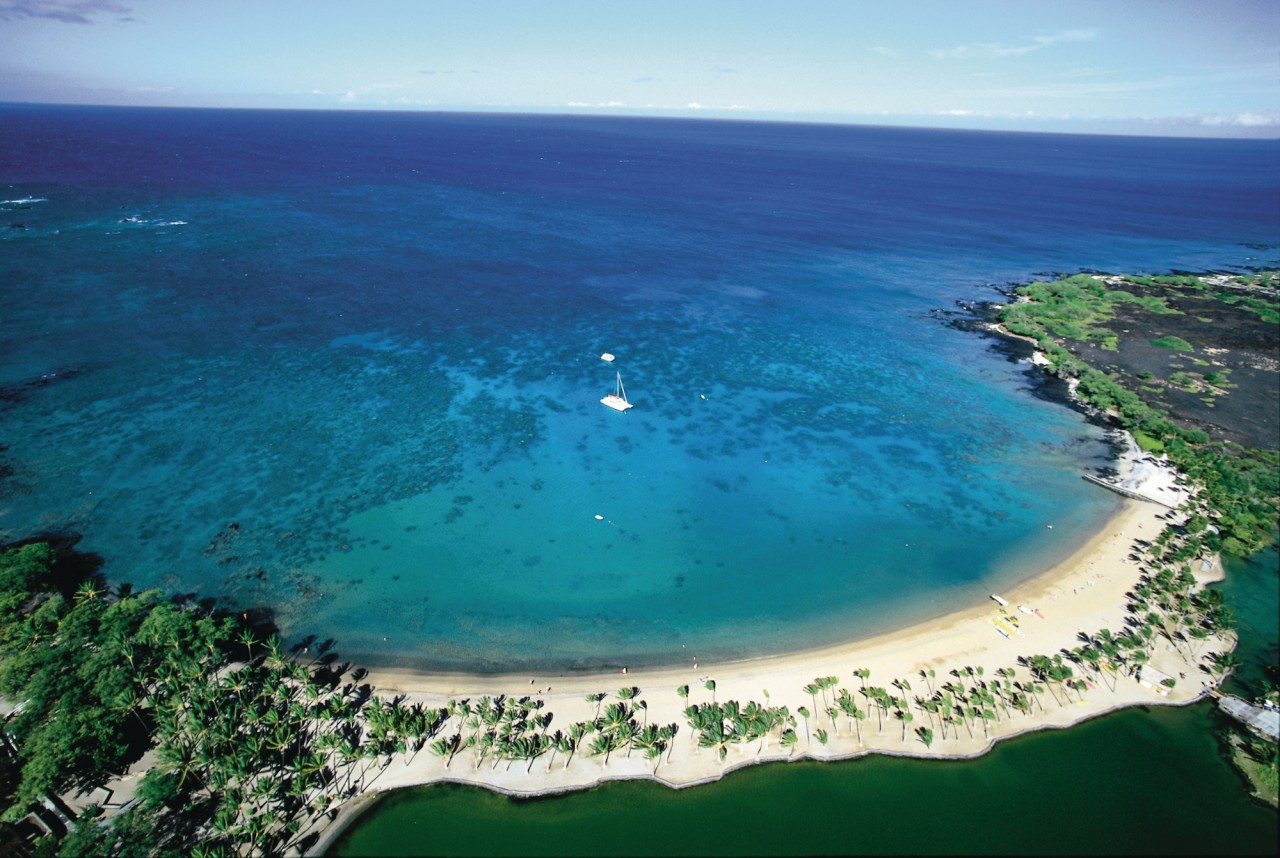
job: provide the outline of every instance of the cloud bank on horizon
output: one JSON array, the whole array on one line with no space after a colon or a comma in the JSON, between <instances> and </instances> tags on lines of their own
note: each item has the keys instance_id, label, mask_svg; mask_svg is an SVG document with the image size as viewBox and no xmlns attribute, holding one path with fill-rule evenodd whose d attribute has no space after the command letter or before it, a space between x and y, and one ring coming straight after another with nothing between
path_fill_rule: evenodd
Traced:
<instances>
[{"instance_id":1,"label":"cloud bank on horizon","mask_svg":"<svg viewBox=\"0 0 1280 858\"><path fill-rule=\"evenodd\" d=\"M578 0L493 0L461 5L394 0L361 5L335 0L222 0L218 4L159 0L0 0L0 101L174 106L505 111L720 117L1080 132L1280 137L1280 3L1270 0L1081 0L1055 5L996 0L959 4L945 0L900 0L892 6L842 0L705 0L697 3L657 0L625 7Z\"/></svg>"}]
</instances>

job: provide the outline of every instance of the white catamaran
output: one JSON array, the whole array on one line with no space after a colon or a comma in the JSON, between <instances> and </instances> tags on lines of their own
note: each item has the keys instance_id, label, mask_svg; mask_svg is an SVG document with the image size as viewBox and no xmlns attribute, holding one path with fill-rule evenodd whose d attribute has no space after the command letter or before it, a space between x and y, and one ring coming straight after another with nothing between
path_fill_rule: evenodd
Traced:
<instances>
[{"instance_id":1,"label":"white catamaran","mask_svg":"<svg viewBox=\"0 0 1280 858\"><path fill-rule=\"evenodd\" d=\"M607 395L599 401L608 407L623 413L634 406L627 401L625 390L622 384L620 372L617 375L617 382L615 392Z\"/></svg>"}]
</instances>

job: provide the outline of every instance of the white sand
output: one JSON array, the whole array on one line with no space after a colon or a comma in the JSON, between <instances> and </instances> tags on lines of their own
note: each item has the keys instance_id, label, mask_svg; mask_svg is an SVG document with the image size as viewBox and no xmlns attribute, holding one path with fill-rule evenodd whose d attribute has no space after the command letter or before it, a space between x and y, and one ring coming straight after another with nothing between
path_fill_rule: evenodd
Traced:
<instances>
[{"instance_id":1,"label":"white sand","mask_svg":"<svg viewBox=\"0 0 1280 858\"><path fill-rule=\"evenodd\" d=\"M475 765L474 753L461 750L447 771L442 760L424 749L407 763L397 759L365 784L366 793L443 780L471 783L519 795L580 788L614 778L653 778L677 788L716 779L736 767L770 760L847 758L873 752L928 757L966 757L982 753L997 740L1032 730L1064 727L1122 706L1189 703L1208 691L1209 675L1160 639L1150 664L1171 677L1185 675L1167 695L1124 675L1091 686L1081 702L1073 690L1065 706L1048 693L1040 696L1045 710L1003 715L984 732L981 723L943 737L935 724L933 745L927 748L913 731L930 723L918 709L903 738L903 724L891 721L878 731L875 712L862 722L861 740L847 732L845 719L838 719L838 733L826 716L797 721L798 745L790 752L772 743L732 746L723 763L712 751L697 749L683 714L684 706L712 699L700 680L715 679L715 699L788 706L792 714L814 705L804 688L818 677L833 676L866 708L855 669L870 669L867 686L880 686L899 696L931 695L923 671L934 670L933 688L954 678L950 671L981 667L988 682L999 668L1015 668L1017 681L1030 679L1029 669L1018 665L1019 656L1050 655L1080 646L1079 632L1123 631L1127 594L1140 580L1140 564L1128 559L1138 539L1152 539L1164 529L1166 508L1151 502L1127 501L1103 529L1060 565L1000 595L1008 602L1002 622L1020 632L1004 638L989 621L1003 612L993 600L892 633L804 653L725 664L700 661L697 668L633 671L600 675L554 674L532 677L526 674L495 676L420 673L382 669L372 671L369 680L383 696L400 693L433 707L444 707L448 700L500 695L540 697L554 717L551 732L594 717L596 706L585 699L589 693L608 692L607 705L622 687L638 686L648 722L679 725L670 760L656 768L639 754L614 753L608 765L588 755L587 742L566 769L564 756L538 758L526 774L526 762ZM315 851L319 851L365 801L349 802ZM820 725L831 733L828 745L805 737ZM1225 649L1228 644L1210 638L1200 653ZM912 688L906 695L891 686L895 680L907 680ZM685 683L691 687L687 703L675 690ZM1019 604L1040 610L1042 618L1018 610Z\"/></svg>"}]
</instances>

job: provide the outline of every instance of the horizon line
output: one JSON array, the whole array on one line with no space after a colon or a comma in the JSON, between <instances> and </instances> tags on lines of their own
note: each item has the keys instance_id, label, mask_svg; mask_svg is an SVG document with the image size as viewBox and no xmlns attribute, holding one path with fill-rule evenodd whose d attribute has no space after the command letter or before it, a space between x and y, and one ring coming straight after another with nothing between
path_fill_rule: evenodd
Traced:
<instances>
[{"instance_id":1,"label":"horizon line","mask_svg":"<svg viewBox=\"0 0 1280 858\"><path fill-rule=\"evenodd\" d=\"M329 106L150 104L122 104L114 102L71 101L33 101L0 99L0 108L31 107L158 110L250 111L262 112L382 114L432 114L639 119L832 126L1051 135L1171 139L1195 139L1233 141L1280 141L1280 125L1258 126L1258 133L1214 133L1215 126L1200 124L1181 125L1182 134L1166 127L1130 129L1086 127L1125 123L1152 123L1160 120L1124 119L1054 119L1019 117L979 117L988 123L962 121L973 117L952 116L961 124L946 124L935 114L852 115L791 113L785 114L724 108L633 108L605 106L498 106L350 105ZM1083 126L1069 129L1021 128L1006 126L1025 121L1071 122ZM1245 130L1249 126L1223 125L1215 127Z\"/></svg>"}]
</instances>

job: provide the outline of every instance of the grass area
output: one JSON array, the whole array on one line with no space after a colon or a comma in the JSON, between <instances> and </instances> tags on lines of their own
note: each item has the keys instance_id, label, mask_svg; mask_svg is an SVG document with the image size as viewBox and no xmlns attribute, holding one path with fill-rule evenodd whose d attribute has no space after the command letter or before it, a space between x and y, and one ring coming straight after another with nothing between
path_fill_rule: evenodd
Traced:
<instances>
[{"instance_id":1,"label":"grass area","mask_svg":"<svg viewBox=\"0 0 1280 858\"><path fill-rule=\"evenodd\" d=\"M1046 331L1055 336L1093 343L1105 349L1115 351L1117 344L1117 335L1102 324L1113 319L1117 305L1124 303L1134 304L1152 313L1165 314L1181 314L1159 296L1139 296L1125 290L1111 288L1106 282L1085 273L1051 282L1036 282L1020 288L1018 294L1029 300L1008 306L1000 317L1006 328L1017 335L1033 336L1040 331Z\"/></svg>"},{"instance_id":2,"label":"grass area","mask_svg":"<svg viewBox=\"0 0 1280 858\"><path fill-rule=\"evenodd\" d=\"M1169 335L1154 339L1149 341L1152 346L1157 347L1189 352L1194 350L1193 346L1185 340L1176 336Z\"/></svg>"},{"instance_id":3,"label":"grass area","mask_svg":"<svg viewBox=\"0 0 1280 858\"><path fill-rule=\"evenodd\" d=\"M1280 807L1280 776L1278 772L1275 744L1253 736L1233 732L1229 738L1233 763L1249 781L1253 797L1275 808Z\"/></svg>"}]
</instances>

